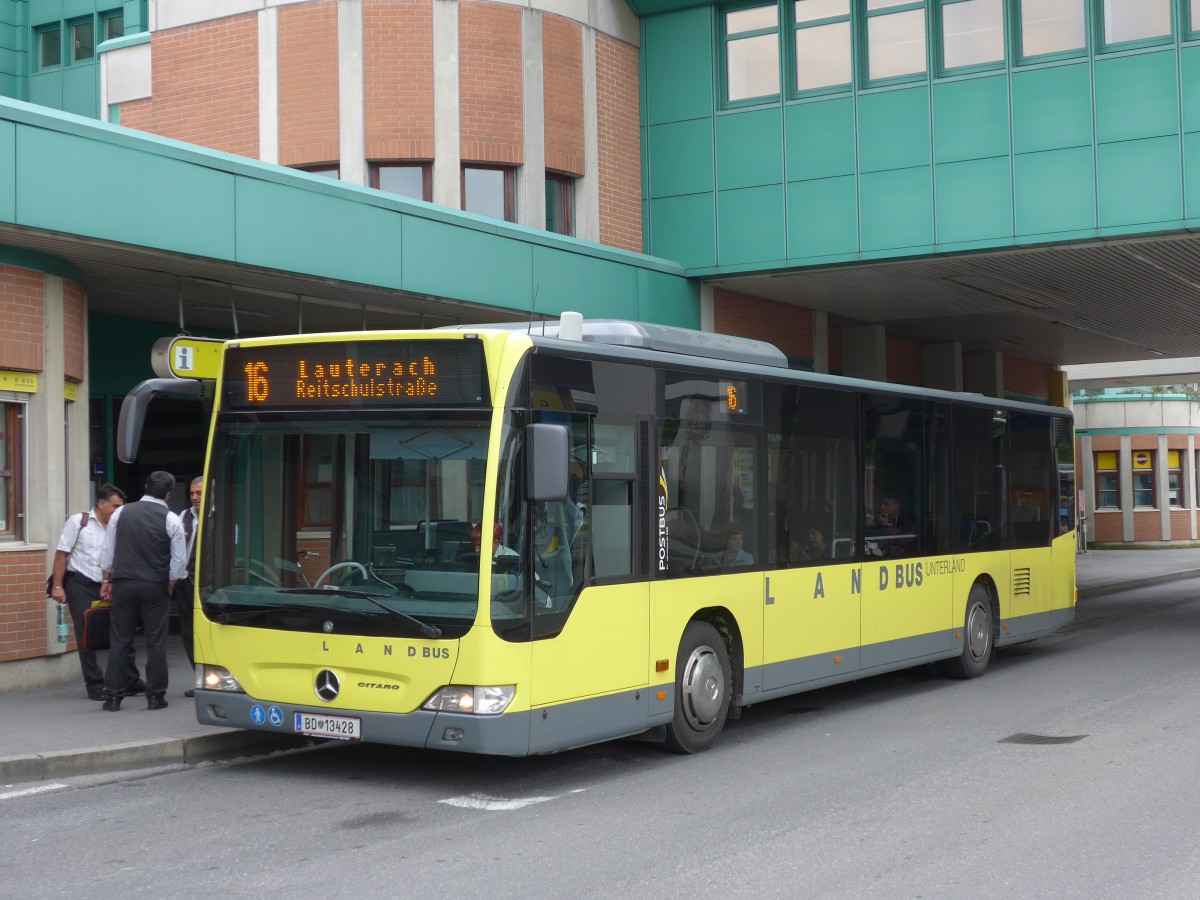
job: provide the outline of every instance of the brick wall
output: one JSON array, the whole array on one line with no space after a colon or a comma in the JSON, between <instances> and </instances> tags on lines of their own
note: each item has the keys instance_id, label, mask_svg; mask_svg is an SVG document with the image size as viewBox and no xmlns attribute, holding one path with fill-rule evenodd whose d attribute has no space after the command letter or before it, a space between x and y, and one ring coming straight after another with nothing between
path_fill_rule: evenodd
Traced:
<instances>
[{"instance_id":1,"label":"brick wall","mask_svg":"<svg viewBox=\"0 0 1200 900\"><path fill-rule=\"evenodd\" d=\"M86 377L85 360L86 318L86 296L80 286L70 281L64 281L63 291L64 295L64 373L66 377L76 381L82 381Z\"/></svg>"},{"instance_id":2,"label":"brick wall","mask_svg":"<svg viewBox=\"0 0 1200 900\"><path fill-rule=\"evenodd\" d=\"M6 324L0 336L0 368L35 372L43 369L45 295L45 279L42 273L14 266L0 265L0 320Z\"/></svg>"},{"instance_id":3,"label":"brick wall","mask_svg":"<svg viewBox=\"0 0 1200 900\"><path fill-rule=\"evenodd\" d=\"M718 288L714 290L714 324L716 332L763 340L772 343L789 356L809 360L813 358L812 314L809 310L778 303Z\"/></svg>"},{"instance_id":4,"label":"brick wall","mask_svg":"<svg viewBox=\"0 0 1200 900\"><path fill-rule=\"evenodd\" d=\"M582 28L578 23L545 13L542 18L543 40L545 167L549 170L563 172L578 176L583 174L585 161L582 38Z\"/></svg>"},{"instance_id":5,"label":"brick wall","mask_svg":"<svg viewBox=\"0 0 1200 900\"><path fill-rule=\"evenodd\" d=\"M1149 451L1156 451L1158 447L1158 435L1132 435L1130 440L1131 450L1136 451L1142 450Z\"/></svg>"},{"instance_id":6,"label":"brick wall","mask_svg":"<svg viewBox=\"0 0 1200 900\"><path fill-rule=\"evenodd\" d=\"M1050 378L1052 367L1047 364L1005 354L1003 364L1005 394L1012 394L1022 398L1029 398L1049 401L1050 395Z\"/></svg>"},{"instance_id":7,"label":"brick wall","mask_svg":"<svg viewBox=\"0 0 1200 900\"><path fill-rule=\"evenodd\" d=\"M640 136L640 102L637 49L607 36L596 34L596 73L599 182L600 243L636 252L642 252L642 214Z\"/></svg>"},{"instance_id":8,"label":"brick wall","mask_svg":"<svg viewBox=\"0 0 1200 900\"><path fill-rule=\"evenodd\" d=\"M46 601L44 590L47 568L45 551L0 552L0 584L5 585L0 595L0 662L45 656L46 645Z\"/></svg>"},{"instance_id":9,"label":"brick wall","mask_svg":"<svg viewBox=\"0 0 1200 900\"><path fill-rule=\"evenodd\" d=\"M155 33L152 60L152 98L121 105L121 125L224 151L257 159L259 148L258 53L257 13L249 13Z\"/></svg>"},{"instance_id":10,"label":"brick wall","mask_svg":"<svg viewBox=\"0 0 1200 900\"><path fill-rule=\"evenodd\" d=\"M365 0L363 12L365 153L368 160L430 160L435 154L434 133L432 7L430 0Z\"/></svg>"},{"instance_id":11,"label":"brick wall","mask_svg":"<svg viewBox=\"0 0 1200 900\"><path fill-rule=\"evenodd\" d=\"M524 110L522 97L523 77L521 9L508 6L464 0L459 5L460 150L462 160L519 165L524 162L523 132Z\"/></svg>"},{"instance_id":12,"label":"brick wall","mask_svg":"<svg viewBox=\"0 0 1200 900\"><path fill-rule=\"evenodd\" d=\"M1170 518L1171 536L1172 541L1191 541L1191 517L1192 513L1187 509L1180 509L1178 510L1172 510L1169 514Z\"/></svg>"},{"instance_id":13,"label":"brick wall","mask_svg":"<svg viewBox=\"0 0 1200 900\"><path fill-rule=\"evenodd\" d=\"M1154 511L1134 512L1133 516L1134 524L1134 541L1140 542L1147 541L1162 541L1162 522L1160 513L1156 510Z\"/></svg>"},{"instance_id":14,"label":"brick wall","mask_svg":"<svg viewBox=\"0 0 1200 900\"><path fill-rule=\"evenodd\" d=\"M1093 515L1091 532L1094 536L1089 539L1099 543L1119 543L1124 541L1123 522L1122 514L1118 511L1098 512Z\"/></svg>"},{"instance_id":15,"label":"brick wall","mask_svg":"<svg viewBox=\"0 0 1200 900\"><path fill-rule=\"evenodd\" d=\"M322 2L278 7L278 59L279 147L280 163L284 165L304 165L335 162L340 160L338 110L338 28L336 3Z\"/></svg>"},{"instance_id":16,"label":"brick wall","mask_svg":"<svg viewBox=\"0 0 1200 900\"><path fill-rule=\"evenodd\" d=\"M923 352L920 344L910 339L893 335L886 335L886 376L888 382L920 386L924 384L923 359Z\"/></svg>"},{"instance_id":17,"label":"brick wall","mask_svg":"<svg viewBox=\"0 0 1200 900\"><path fill-rule=\"evenodd\" d=\"M1093 452L1110 451L1119 451L1120 447L1120 437L1116 435L1103 435L1093 437L1092 442L1092 448Z\"/></svg>"}]
</instances>

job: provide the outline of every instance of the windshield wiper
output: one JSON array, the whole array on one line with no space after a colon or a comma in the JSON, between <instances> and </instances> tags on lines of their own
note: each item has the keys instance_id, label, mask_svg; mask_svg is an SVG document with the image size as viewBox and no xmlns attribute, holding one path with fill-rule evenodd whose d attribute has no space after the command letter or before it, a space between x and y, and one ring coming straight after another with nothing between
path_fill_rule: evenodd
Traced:
<instances>
[{"instance_id":1,"label":"windshield wiper","mask_svg":"<svg viewBox=\"0 0 1200 900\"><path fill-rule=\"evenodd\" d=\"M212 617L212 621L222 624L249 620L270 615L281 612L286 613L305 613L320 612L318 608L314 607L294 605L283 605L249 610L227 611L217 613Z\"/></svg>"},{"instance_id":2,"label":"windshield wiper","mask_svg":"<svg viewBox=\"0 0 1200 900\"><path fill-rule=\"evenodd\" d=\"M308 595L334 594L354 599L364 599L391 615L401 619L418 629L423 636L429 638L436 638L441 636L442 632L438 627L426 623L412 616L394 609L378 599L389 595L335 587L333 588L304 588L280 589L277 593Z\"/></svg>"}]
</instances>

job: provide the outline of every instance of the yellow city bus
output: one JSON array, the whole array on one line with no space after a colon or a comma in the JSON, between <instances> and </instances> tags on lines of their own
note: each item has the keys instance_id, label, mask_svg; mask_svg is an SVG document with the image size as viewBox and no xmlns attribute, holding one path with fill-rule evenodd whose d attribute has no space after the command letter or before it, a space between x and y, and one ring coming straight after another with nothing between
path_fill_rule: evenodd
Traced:
<instances>
[{"instance_id":1,"label":"yellow city bus","mask_svg":"<svg viewBox=\"0 0 1200 900\"><path fill-rule=\"evenodd\" d=\"M568 313L561 323L385 333L324 334L231 341L223 349L208 456L195 611L196 711L201 723L329 738L514 756L550 752L629 735L656 739L678 752L702 751L716 741L728 717L755 702L933 661L955 677L983 675L996 648L1046 635L1073 619L1075 599L1071 413L1065 409L789 370L785 356L767 343L642 323L582 320Z\"/></svg>"}]
</instances>

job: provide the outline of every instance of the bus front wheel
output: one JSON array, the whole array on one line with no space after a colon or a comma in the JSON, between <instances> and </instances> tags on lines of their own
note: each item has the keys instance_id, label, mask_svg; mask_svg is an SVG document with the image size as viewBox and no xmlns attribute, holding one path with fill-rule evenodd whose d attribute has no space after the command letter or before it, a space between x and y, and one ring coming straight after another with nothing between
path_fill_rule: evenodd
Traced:
<instances>
[{"instance_id":1,"label":"bus front wheel","mask_svg":"<svg viewBox=\"0 0 1200 900\"><path fill-rule=\"evenodd\" d=\"M978 584L973 585L968 597L965 620L963 648L960 656L946 661L944 665L944 672L952 678L967 679L982 676L989 666L993 652L994 622L991 598L985 586Z\"/></svg>"},{"instance_id":2,"label":"bus front wheel","mask_svg":"<svg viewBox=\"0 0 1200 900\"><path fill-rule=\"evenodd\" d=\"M706 622L690 622L684 632L677 657L674 719L666 728L666 747L676 753L695 753L707 749L716 741L726 721L731 693L731 674L728 653L724 642L717 630Z\"/></svg>"}]
</instances>

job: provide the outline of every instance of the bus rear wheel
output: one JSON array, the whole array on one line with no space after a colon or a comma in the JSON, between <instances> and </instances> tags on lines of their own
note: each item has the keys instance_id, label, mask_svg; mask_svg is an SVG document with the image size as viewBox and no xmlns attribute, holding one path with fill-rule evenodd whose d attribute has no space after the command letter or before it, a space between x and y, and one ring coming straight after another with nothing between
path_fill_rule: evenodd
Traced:
<instances>
[{"instance_id":1,"label":"bus rear wheel","mask_svg":"<svg viewBox=\"0 0 1200 900\"><path fill-rule=\"evenodd\" d=\"M993 653L994 621L990 594L983 585L978 583L973 585L968 597L965 620L963 649L960 656L946 661L943 665L944 672L952 678L969 679L981 676L987 670Z\"/></svg>"},{"instance_id":2,"label":"bus rear wheel","mask_svg":"<svg viewBox=\"0 0 1200 900\"><path fill-rule=\"evenodd\" d=\"M666 728L666 747L676 753L695 753L707 749L716 741L726 721L731 693L731 674L728 653L724 642L717 630L706 622L690 622L684 632L677 657L674 719Z\"/></svg>"}]
</instances>

